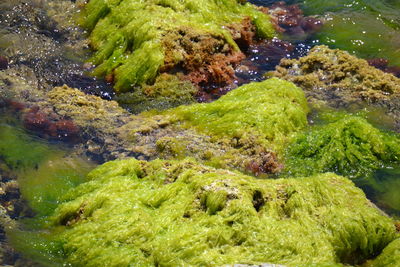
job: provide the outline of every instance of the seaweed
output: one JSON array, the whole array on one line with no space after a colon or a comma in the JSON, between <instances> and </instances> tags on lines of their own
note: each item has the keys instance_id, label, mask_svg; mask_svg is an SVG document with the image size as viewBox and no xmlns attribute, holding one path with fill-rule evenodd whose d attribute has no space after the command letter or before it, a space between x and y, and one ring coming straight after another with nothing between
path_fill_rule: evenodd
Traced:
<instances>
[{"instance_id":1,"label":"seaweed","mask_svg":"<svg viewBox=\"0 0 400 267\"><path fill-rule=\"evenodd\" d=\"M153 83L160 72L175 71L182 67L193 81L203 75L208 76L208 80L217 82L223 71L228 71L232 64L243 58L242 54L231 33L228 26L237 25L249 18L255 26L259 38L266 38L274 36L274 31L268 16L249 3L239 3L235 0L227 0L219 1L209 0L195 1L189 0L179 1L157 0L148 1L116 0L112 1L98 0L91 0L84 8L82 14L82 25L91 32L89 39L91 45L96 52L90 61L97 66L93 73L107 78L115 83L115 91L120 92L130 91L133 86L139 86ZM232 78L233 73L225 78L222 82L226 82ZM239 33L238 39L242 39Z\"/></svg>"},{"instance_id":2,"label":"seaweed","mask_svg":"<svg viewBox=\"0 0 400 267\"><path fill-rule=\"evenodd\" d=\"M323 265L358 264L379 254L381 250L395 238L395 228L393 222L370 204L360 189L356 188L350 180L330 173L304 178L268 180L261 180L235 172L203 166L192 160L174 161L157 160L149 162L128 159L109 162L92 171L88 176L89 181L77 187L65 195L64 200L50 220L57 230L55 242L61 242L69 263L80 266L123 266L136 265L145 266L218 265L239 263L258 264L267 262L298 266L316 264Z\"/></svg>"},{"instance_id":3,"label":"seaweed","mask_svg":"<svg viewBox=\"0 0 400 267\"><path fill-rule=\"evenodd\" d=\"M293 143L287 149L286 172L290 175L300 175L300 176L331 171L350 178L371 177L374 171L399 162L400 158L400 141L397 134L382 131L368 123L364 118L352 115L335 114L329 116L335 121L326 124L313 127L310 131L299 135Z\"/></svg>"}]
</instances>

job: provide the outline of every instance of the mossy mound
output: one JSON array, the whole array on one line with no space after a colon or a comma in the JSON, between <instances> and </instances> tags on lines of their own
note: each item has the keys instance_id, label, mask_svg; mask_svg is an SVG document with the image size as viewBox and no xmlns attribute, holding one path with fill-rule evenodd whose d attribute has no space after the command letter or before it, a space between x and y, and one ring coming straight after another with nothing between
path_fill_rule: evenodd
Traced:
<instances>
[{"instance_id":1,"label":"mossy mound","mask_svg":"<svg viewBox=\"0 0 400 267\"><path fill-rule=\"evenodd\" d=\"M142 153L151 158L160 157L170 159L176 155L180 158L190 156L217 167L248 169L255 173L263 173L276 172L280 167L278 161L283 151L284 144L298 132L304 129L307 124L307 114L309 110L306 99L302 90L291 83L280 79L273 78L262 82L253 83L239 87L212 103L202 104L194 104L160 112L143 113L135 117L120 129L121 134L124 140L128 140L127 146L137 153Z\"/></svg>"},{"instance_id":2,"label":"mossy mound","mask_svg":"<svg viewBox=\"0 0 400 267\"><path fill-rule=\"evenodd\" d=\"M298 175L302 176L331 171L351 178L370 177L373 171L397 162L398 163L400 159L400 139L397 135L390 133L386 133L376 128L370 124L363 118L351 115L341 115L336 121L320 126L313 127L311 131L299 135L294 143L287 149L288 153L286 165L286 171L292 175Z\"/></svg>"},{"instance_id":3,"label":"mossy mound","mask_svg":"<svg viewBox=\"0 0 400 267\"><path fill-rule=\"evenodd\" d=\"M218 137L239 138L245 138L253 135L261 138L267 141L279 143L293 133L303 128L307 125L307 114L309 110L303 91L292 83L279 79L273 78L262 82L246 84L236 89L212 103L184 106L168 112L179 117L192 127Z\"/></svg>"},{"instance_id":4,"label":"mossy mound","mask_svg":"<svg viewBox=\"0 0 400 267\"><path fill-rule=\"evenodd\" d=\"M132 265L149 266L218 265L238 263L258 264L265 262L286 264L290 266L317 264L338 265L342 263L360 263L376 255L395 238L395 228L391 219L382 215L348 179L330 173L301 179L258 180L242 174L203 166L191 160L177 161L167 161L157 160L149 162L131 159L109 162L97 168L88 175L90 181L69 192L65 197L65 203L60 205L51 220L58 229L57 240L63 244L63 249L70 263L79 266L125 266Z\"/></svg>"},{"instance_id":5,"label":"mossy mound","mask_svg":"<svg viewBox=\"0 0 400 267\"><path fill-rule=\"evenodd\" d=\"M250 20L260 38L273 37L274 31L268 16L249 3L242 3L235 0L224 0L220 1L210 0L185 0L181 1L159 0L144 1L134 0L119 0L115 1L95 0L90 0L84 8L83 13L83 25L91 32L90 39L90 45L97 51L90 61L98 67L93 71L95 75L106 76L108 80L113 81L117 92L126 92L135 86L153 82L160 71L173 71L183 69L191 80L196 83L219 82L224 82L226 73L233 73L232 65L244 57L234 39L244 38L240 32L245 30L245 26L240 26L243 21Z\"/></svg>"}]
</instances>

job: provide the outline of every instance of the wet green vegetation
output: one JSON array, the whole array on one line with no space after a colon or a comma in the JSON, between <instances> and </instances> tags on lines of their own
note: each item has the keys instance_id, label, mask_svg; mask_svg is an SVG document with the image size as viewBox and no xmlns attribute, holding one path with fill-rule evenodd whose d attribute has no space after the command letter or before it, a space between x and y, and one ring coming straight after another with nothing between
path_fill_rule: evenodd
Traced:
<instances>
[{"instance_id":1,"label":"wet green vegetation","mask_svg":"<svg viewBox=\"0 0 400 267\"><path fill-rule=\"evenodd\" d=\"M299 135L294 143L288 147L288 158L286 167L291 175L309 175L317 173L330 172L334 172L350 178L370 177L375 170L400 162L400 140L398 135L391 133L386 133L376 128L366 121L364 118L352 115L339 114L329 115L331 121L324 124L313 127L310 131Z\"/></svg>"},{"instance_id":2,"label":"wet green vegetation","mask_svg":"<svg viewBox=\"0 0 400 267\"><path fill-rule=\"evenodd\" d=\"M243 57L238 40L251 33L249 38L270 38L275 34L269 16L245 1L92 0L82 6L82 24L89 32L89 43L95 51L91 61L96 67L92 73L114 84L120 103L134 113L147 112L132 116L115 102L106 101L65 86L37 94L34 105L14 102L22 118L33 109L55 112L48 119L67 119L76 124L86 143L75 144L76 151L59 143L51 143L27 133L19 121L0 112L0 189L1 194L0 223L12 245L23 255L44 266L220 266L227 264L252 264L273 263L291 266L400 266L399 222L400 214L400 135L400 96L399 79L370 66L367 62L341 51L319 46L302 58L283 60L273 75L280 77L241 86L211 103L192 104L199 83L222 84L233 77L224 77ZM305 11L325 18L324 28L315 36L321 42L365 58L381 57L389 60L389 65L400 65L399 52L400 4L391 0L333 1L308 0L303 3ZM1 87L14 86L25 99L35 98L34 83L20 85L10 72L0 82ZM104 159L129 158L109 161L98 167L81 154L109 153ZM7 215L18 201L24 203L22 211ZM215 76L203 78L207 72Z\"/></svg>"},{"instance_id":3,"label":"wet green vegetation","mask_svg":"<svg viewBox=\"0 0 400 267\"><path fill-rule=\"evenodd\" d=\"M319 264L360 263L378 253L396 236L393 222L369 204L361 190L357 189L348 179L332 174L326 174L305 178L269 180L260 180L238 173L202 166L191 160L177 161L157 161L147 162L131 159L106 163L89 174L90 181L65 194L65 203L59 206L51 220L55 226L65 225L64 231L54 237L61 242L70 263L80 266L126 266L130 264L145 266L196 265L221 265L229 263L259 263L266 262L286 264L295 266L312 263Z\"/></svg>"},{"instance_id":4,"label":"wet green vegetation","mask_svg":"<svg viewBox=\"0 0 400 267\"><path fill-rule=\"evenodd\" d=\"M84 8L82 23L91 33L90 38L90 45L97 51L90 61L98 67L93 71L95 75L112 77L117 92L127 92L134 86L153 83L161 67L168 68L172 66L185 65L187 55L192 53L185 44L178 44L185 35L189 36L193 35L188 42L195 42L216 43L209 49L206 44L199 53L220 54L231 54L240 50L226 26L241 22L248 16L255 25L259 36L264 38L273 36L274 31L268 16L247 3L240 3L235 0L212 1L208 0L194 1L190 0L178 1L133 1L129 0L115 1L91 0ZM202 56L198 54L198 60L202 60ZM199 64L207 64L206 60Z\"/></svg>"},{"instance_id":5,"label":"wet green vegetation","mask_svg":"<svg viewBox=\"0 0 400 267\"><path fill-rule=\"evenodd\" d=\"M307 124L307 116L309 108L303 91L290 82L275 78L272 78L265 81L257 83L251 83L240 87L230 92L216 101L205 104L195 104L187 106L183 106L166 112L166 114L171 114L182 120L190 126L216 137L234 138L243 139L253 136L257 137L260 143L264 143L264 145L277 148L281 145L293 134L304 128Z\"/></svg>"},{"instance_id":6,"label":"wet green vegetation","mask_svg":"<svg viewBox=\"0 0 400 267\"><path fill-rule=\"evenodd\" d=\"M52 144L28 134L14 118L2 113L0 128L0 173L2 192L1 200L3 204L8 199L14 206L7 210L1 209L1 219L2 231L6 232L8 241L25 257L31 259L42 266L62 266L63 259L59 256L62 248L51 240L48 232L42 230L47 216L54 212L55 208L59 205L61 196L72 188L85 181L86 174L96 166L88 159L70 155L71 151L67 147ZM13 216L21 219L17 222L11 223L6 218L9 211L13 212ZM17 194L12 191L10 196L6 184L17 184ZM22 260L22 264L32 265L34 263ZM23 209L18 208L21 204Z\"/></svg>"}]
</instances>

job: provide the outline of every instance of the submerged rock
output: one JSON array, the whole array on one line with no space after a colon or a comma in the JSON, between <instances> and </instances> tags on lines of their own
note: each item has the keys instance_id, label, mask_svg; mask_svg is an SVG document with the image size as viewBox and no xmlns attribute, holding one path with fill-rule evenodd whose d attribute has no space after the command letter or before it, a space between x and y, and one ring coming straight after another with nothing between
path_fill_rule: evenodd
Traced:
<instances>
[{"instance_id":1,"label":"submerged rock","mask_svg":"<svg viewBox=\"0 0 400 267\"><path fill-rule=\"evenodd\" d=\"M330 49L325 46L319 46L312 49L307 56L297 59L283 59L273 75L293 82L304 90L307 96L308 100L317 104L322 102L324 104L336 108L346 108L350 106L356 106L363 108L367 105L374 107L382 107L396 122L398 129L400 126L400 79L390 74L377 69L369 65L367 61L355 57L344 51Z\"/></svg>"},{"instance_id":2,"label":"submerged rock","mask_svg":"<svg viewBox=\"0 0 400 267\"><path fill-rule=\"evenodd\" d=\"M202 166L191 160L177 161L167 161L157 160L148 162L130 159L106 163L89 174L90 181L65 194L64 203L59 206L50 220L57 229L55 236L70 263L87 266L127 266L131 264L144 266L219 265L239 263L247 264L276 263L295 266L315 264L323 265L360 264L376 255L395 238L395 227L391 219L382 215L348 179L330 173L306 178L269 180L260 180L234 172Z\"/></svg>"},{"instance_id":3,"label":"submerged rock","mask_svg":"<svg viewBox=\"0 0 400 267\"><path fill-rule=\"evenodd\" d=\"M160 72L174 74L181 71L186 79L201 87L216 84L222 86L232 83L235 77L234 66L245 57L240 48L248 46L256 35L260 38L270 38L275 34L269 16L263 13L251 4L239 2L235 0L213 1L208 0L196 1L119 1L109 2L101 0L91 0L83 8L82 25L91 32L89 39L92 47L96 52L91 61L96 67L92 73L104 77L109 81L114 83L117 92L128 92L135 86L141 86L153 83ZM141 90L139 87L133 90Z\"/></svg>"}]
</instances>

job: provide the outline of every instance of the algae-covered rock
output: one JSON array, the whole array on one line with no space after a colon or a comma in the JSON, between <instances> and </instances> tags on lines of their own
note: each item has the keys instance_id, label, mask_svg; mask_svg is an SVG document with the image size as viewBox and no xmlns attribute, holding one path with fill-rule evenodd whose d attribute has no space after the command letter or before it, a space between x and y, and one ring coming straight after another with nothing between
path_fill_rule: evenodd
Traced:
<instances>
[{"instance_id":1,"label":"algae-covered rock","mask_svg":"<svg viewBox=\"0 0 400 267\"><path fill-rule=\"evenodd\" d=\"M291 134L303 128L307 125L307 121L306 116L309 110L303 91L292 83L279 79L273 78L266 81L258 83L252 83L241 86L213 103L201 104L180 107L166 113L175 115L182 120L202 131L219 137L238 138L245 138L253 135L270 142L279 142Z\"/></svg>"},{"instance_id":2,"label":"algae-covered rock","mask_svg":"<svg viewBox=\"0 0 400 267\"><path fill-rule=\"evenodd\" d=\"M391 219L382 215L348 179L329 173L306 178L267 180L259 180L242 174L200 165L191 160L177 161L167 161L157 160L148 162L129 159L107 163L88 174L89 181L66 194L64 203L59 206L51 220L53 225L57 227L56 242L62 243L64 253L71 264L81 266L127 266L131 265L150 266L192 266L208 265L216 266L235 263L258 264L265 262L294 266L315 264L338 265L342 263L357 264L373 257L395 238L395 228Z\"/></svg>"},{"instance_id":3,"label":"algae-covered rock","mask_svg":"<svg viewBox=\"0 0 400 267\"><path fill-rule=\"evenodd\" d=\"M254 172L275 172L280 168L276 154L280 154L284 144L297 132L303 129L307 124L308 107L304 94L301 89L286 81L274 78L262 82L245 85L238 88L212 103L183 106L160 113L144 113L135 117L128 123L120 128L121 135L125 136L123 140L129 140L132 150L149 155L152 159L155 155L176 154L183 156L191 156L215 166L222 167L247 168ZM180 143L180 151L170 151L164 149L174 149L169 144Z\"/></svg>"},{"instance_id":4,"label":"algae-covered rock","mask_svg":"<svg viewBox=\"0 0 400 267\"><path fill-rule=\"evenodd\" d=\"M71 118L83 133L84 149L106 160L131 156L141 159L154 159L159 157L169 159L176 157L180 158L190 156L214 166L244 169L249 169L257 173L276 172L280 167L277 156L282 152L284 143L307 125L308 106L304 94L301 89L289 82L275 78L262 82L249 84L238 88L213 103L203 104L194 104L166 110L162 112L151 111L135 115L130 115L118 106L116 102L103 100L98 97L87 95L77 90L66 87L58 87L47 94L48 100L56 113L63 117Z\"/></svg>"},{"instance_id":5,"label":"algae-covered rock","mask_svg":"<svg viewBox=\"0 0 400 267\"><path fill-rule=\"evenodd\" d=\"M141 88L137 88L133 92L121 93L114 98L120 105L126 108L131 112L135 114L152 109L163 110L181 105L188 104L195 102L193 95L197 92L197 89L190 81L181 79L174 75L164 73L159 75L153 85L145 85Z\"/></svg>"},{"instance_id":6,"label":"algae-covered rock","mask_svg":"<svg viewBox=\"0 0 400 267\"><path fill-rule=\"evenodd\" d=\"M159 72L168 72L175 73L181 70L194 84L203 84L216 83L225 84L232 81L234 74L233 66L243 59L243 55L235 41L246 39L246 31L257 33L260 38L272 37L274 32L269 16L260 11L254 6L248 3L240 3L235 0L225 0L221 1L207 0L162 1L156 0L147 1L129 0L116 1L90 0L83 9L82 23L91 33L89 39L91 45L96 52L90 61L97 66L94 71L95 75L105 76L107 80L114 82L116 91L121 92L129 91L134 86L140 86L147 83L153 83ZM248 19L253 26L248 29Z\"/></svg>"},{"instance_id":7,"label":"algae-covered rock","mask_svg":"<svg viewBox=\"0 0 400 267\"><path fill-rule=\"evenodd\" d=\"M341 118L336 118L336 121L322 125L313 127L310 131L299 135L296 139L293 144L288 147L288 152L286 164L286 171L292 175L300 175L302 176L331 171L351 178L370 177L373 171L399 162L400 158L400 140L399 136L392 133L386 133L376 128L360 117L349 115L345 115Z\"/></svg>"},{"instance_id":8,"label":"algae-covered rock","mask_svg":"<svg viewBox=\"0 0 400 267\"><path fill-rule=\"evenodd\" d=\"M375 107L383 107L388 114L396 121L398 128L400 121L400 79L390 74L386 73L371 66L365 60L356 58L344 51L329 48L325 46L317 46L310 51L308 55L298 59L283 59L273 75L293 82L304 90L309 100L314 103L321 103L335 108L340 107L348 107L352 105L363 107L367 105Z\"/></svg>"}]
</instances>

